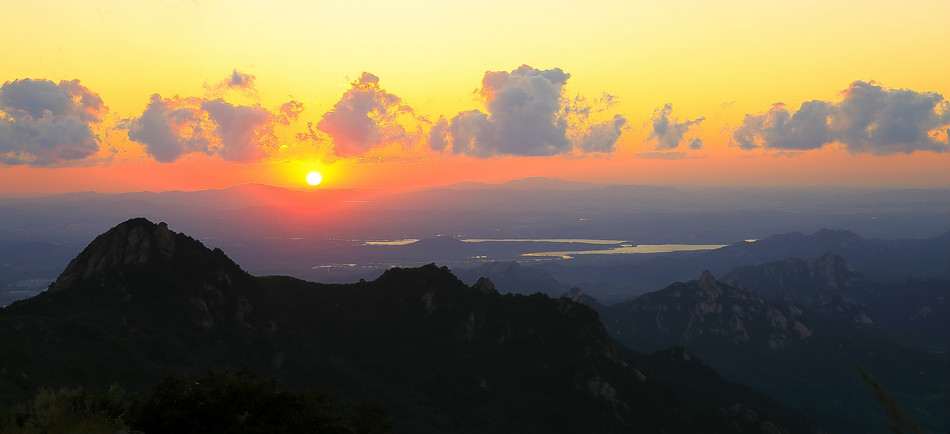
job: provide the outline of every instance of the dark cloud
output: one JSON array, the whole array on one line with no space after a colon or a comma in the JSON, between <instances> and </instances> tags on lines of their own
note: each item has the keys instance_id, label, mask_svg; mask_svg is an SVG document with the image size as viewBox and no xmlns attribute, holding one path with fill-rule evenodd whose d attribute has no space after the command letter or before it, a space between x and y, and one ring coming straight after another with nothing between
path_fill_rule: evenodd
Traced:
<instances>
[{"instance_id":1,"label":"dark cloud","mask_svg":"<svg viewBox=\"0 0 950 434\"><path fill-rule=\"evenodd\" d=\"M56 83L46 80L23 79L4 83L0 88L0 162L7 165L56 166L79 162L99 152L100 139L92 132L92 126L101 122L102 118L108 110L99 96L83 86L76 80Z\"/></svg>"},{"instance_id":2,"label":"dark cloud","mask_svg":"<svg viewBox=\"0 0 950 434\"><path fill-rule=\"evenodd\" d=\"M463 154L481 157L501 155L548 156L571 152L576 147L585 152L611 152L627 121L619 115L608 121L594 125L590 124L591 107L580 103L580 97L572 103L563 98L564 85L571 76L558 68L540 71L525 64L510 72L501 71L485 72L480 93L486 100L486 113L477 110L458 113L452 120L438 123L430 132L429 147L440 152L450 148L453 154ZM612 104L613 97L605 94L606 105Z\"/></svg>"},{"instance_id":3,"label":"dark cloud","mask_svg":"<svg viewBox=\"0 0 950 434\"><path fill-rule=\"evenodd\" d=\"M349 89L329 112L325 113L316 127L331 137L334 143L334 153L339 156L359 156L373 148L394 142L401 142L405 144L411 140L410 135L398 121L398 117L404 114L412 116L412 109L406 105L396 96L387 92L379 86L379 78L365 71L358 80L354 81Z\"/></svg>"},{"instance_id":4,"label":"dark cloud","mask_svg":"<svg viewBox=\"0 0 950 434\"><path fill-rule=\"evenodd\" d=\"M247 163L259 160L266 156L261 141L261 137L272 117L268 111L259 106L236 106L219 99L202 102L201 108L206 111L217 125L215 132L220 139L220 146L216 151L225 161L231 161Z\"/></svg>"},{"instance_id":5,"label":"dark cloud","mask_svg":"<svg viewBox=\"0 0 950 434\"><path fill-rule=\"evenodd\" d=\"M656 140L656 150L672 150L677 148L684 139L684 135L689 131L689 129L705 120L705 117L679 122L672 116L672 104L665 104L663 108L656 109L651 119L652 125L651 133L647 140ZM695 138L690 140L690 148L693 149L697 144L700 148L703 142Z\"/></svg>"},{"instance_id":6,"label":"dark cloud","mask_svg":"<svg viewBox=\"0 0 950 434\"><path fill-rule=\"evenodd\" d=\"M796 112L791 113L783 103L775 104L768 112L754 115L747 114L742 123L733 133L733 143L744 149L803 150L818 149L828 144L838 142L851 152L890 155L897 153L910 153L918 150L938 152L947 152L950 147L950 104L938 93L922 93L905 89L888 89L874 82L856 81L841 93L843 99L836 103L821 101L804 102Z\"/></svg>"}]
</instances>

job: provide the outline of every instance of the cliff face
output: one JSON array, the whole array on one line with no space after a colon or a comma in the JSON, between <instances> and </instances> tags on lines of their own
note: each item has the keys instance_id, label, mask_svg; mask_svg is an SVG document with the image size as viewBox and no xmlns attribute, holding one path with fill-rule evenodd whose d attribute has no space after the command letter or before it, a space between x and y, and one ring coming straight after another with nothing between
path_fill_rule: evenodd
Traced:
<instances>
[{"instance_id":1,"label":"cliff face","mask_svg":"<svg viewBox=\"0 0 950 434\"><path fill-rule=\"evenodd\" d=\"M662 290L646 294L636 299L604 309L605 324L614 335L622 337L624 342L639 350L650 351L677 345L683 346L698 345L728 348L737 346L754 348L763 351L779 349L808 337L813 333L797 319L802 312L793 305L770 306L764 298L738 285L717 281L708 271L704 271L698 280L674 284Z\"/></svg>"},{"instance_id":2,"label":"cliff face","mask_svg":"<svg viewBox=\"0 0 950 434\"><path fill-rule=\"evenodd\" d=\"M873 283L860 274L839 255L829 252L818 258L797 259L793 258L768 263L756 266L738 267L729 273L725 278L739 282L766 298L773 299L782 291L795 293L797 301L804 304L816 304L822 294L849 293L864 290Z\"/></svg>"},{"instance_id":3,"label":"cliff face","mask_svg":"<svg viewBox=\"0 0 950 434\"><path fill-rule=\"evenodd\" d=\"M110 272L124 266L146 267L169 262L176 254L176 234L169 230L164 222L156 225L142 218L128 220L99 236L74 259L70 262L65 270L49 288L50 292L57 292L78 282L107 277Z\"/></svg>"}]
</instances>

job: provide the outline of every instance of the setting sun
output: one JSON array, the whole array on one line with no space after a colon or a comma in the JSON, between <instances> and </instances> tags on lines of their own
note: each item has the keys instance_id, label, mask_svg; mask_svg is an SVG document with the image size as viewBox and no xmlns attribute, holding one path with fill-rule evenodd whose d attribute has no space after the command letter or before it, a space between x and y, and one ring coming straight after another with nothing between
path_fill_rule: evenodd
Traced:
<instances>
[{"instance_id":1,"label":"setting sun","mask_svg":"<svg viewBox=\"0 0 950 434\"><path fill-rule=\"evenodd\" d=\"M309 185L315 186L321 183L322 181L322 175L318 172L313 172L307 173L306 180Z\"/></svg>"}]
</instances>

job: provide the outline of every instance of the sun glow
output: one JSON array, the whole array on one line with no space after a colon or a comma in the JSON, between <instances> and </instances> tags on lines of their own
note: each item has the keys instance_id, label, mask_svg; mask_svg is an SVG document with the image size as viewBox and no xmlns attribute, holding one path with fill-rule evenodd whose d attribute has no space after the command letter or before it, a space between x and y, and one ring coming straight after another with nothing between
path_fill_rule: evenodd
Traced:
<instances>
[{"instance_id":1,"label":"sun glow","mask_svg":"<svg viewBox=\"0 0 950 434\"><path fill-rule=\"evenodd\" d=\"M323 179L322 175L318 172L313 171L315 172L311 172L306 175L306 181L309 185L314 186L315 186L321 183Z\"/></svg>"}]
</instances>

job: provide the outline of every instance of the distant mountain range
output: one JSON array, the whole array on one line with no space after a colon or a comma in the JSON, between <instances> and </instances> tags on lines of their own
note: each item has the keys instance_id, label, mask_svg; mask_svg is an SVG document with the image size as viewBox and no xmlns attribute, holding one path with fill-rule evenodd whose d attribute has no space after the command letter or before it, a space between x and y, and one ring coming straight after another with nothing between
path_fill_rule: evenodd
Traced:
<instances>
[{"instance_id":1,"label":"distant mountain range","mask_svg":"<svg viewBox=\"0 0 950 434\"><path fill-rule=\"evenodd\" d=\"M699 270L708 269L719 277L735 267L794 257L817 257L830 250L842 255L862 273L877 280L947 276L945 240L935 240L937 255L919 254L918 242L950 231L950 190L887 190L616 185L578 183L555 179L531 178L499 184L464 184L405 191L341 190L323 188L291 189L254 184L199 191L136 192L113 194L83 192L44 197L0 198L0 306L12 298L2 289L29 280L53 279L75 254L114 223L135 214L169 222L210 246L221 248L255 275L278 274L327 283L342 283L374 278L391 266L415 267L437 259L454 270L470 269L487 262L524 261L523 253L578 249L574 246L545 249L541 243L449 243L464 238L503 239L596 239L623 240L637 244L735 244L747 239L759 239L756 248L762 248L774 233L813 234L825 228L844 228L866 240L892 240L889 250L905 250L887 268L861 256L865 251L846 252L826 247L807 252L725 258L704 257L705 263L661 261L639 268L646 255L581 255L569 260L550 261L543 270L569 287L578 286L606 302L616 302L696 276ZM366 240L420 239L416 246L366 246ZM877 270L892 272L893 276L875 276ZM662 255L686 259L688 254ZM927 274L938 267L941 276ZM898 239L909 240L902 248Z\"/></svg>"},{"instance_id":2,"label":"distant mountain range","mask_svg":"<svg viewBox=\"0 0 950 434\"><path fill-rule=\"evenodd\" d=\"M569 299L499 294L487 278L466 286L444 267L393 268L375 280L343 285L324 285L281 276L253 277L217 249L209 249L197 240L141 218L129 220L101 234L75 257L45 293L0 309L0 389L6 401L24 399L40 387L77 386L101 387L117 382L137 391L166 374L200 375L208 370L246 366L291 387L324 387L352 399L370 398L391 407L396 432L820 432L819 428L801 415L750 389L725 381L682 348L646 356L615 347L593 309Z\"/></svg>"},{"instance_id":3,"label":"distant mountain range","mask_svg":"<svg viewBox=\"0 0 950 434\"><path fill-rule=\"evenodd\" d=\"M848 231L823 229L809 235L793 233L770 236L753 242L739 242L719 249L700 252L680 252L667 254L645 255L639 258L602 257L595 260L573 261L568 263L556 262L536 265L557 281L580 287L607 304L618 302L636 295L662 288L671 282L689 280L699 270L708 269L715 275L725 275L735 267L754 266L790 258L812 259L819 258L830 252L846 259L856 271L878 282L899 282L908 278L922 280L933 278L950 279L950 232L932 238L920 239L868 240Z\"/></svg>"}]
</instances>

